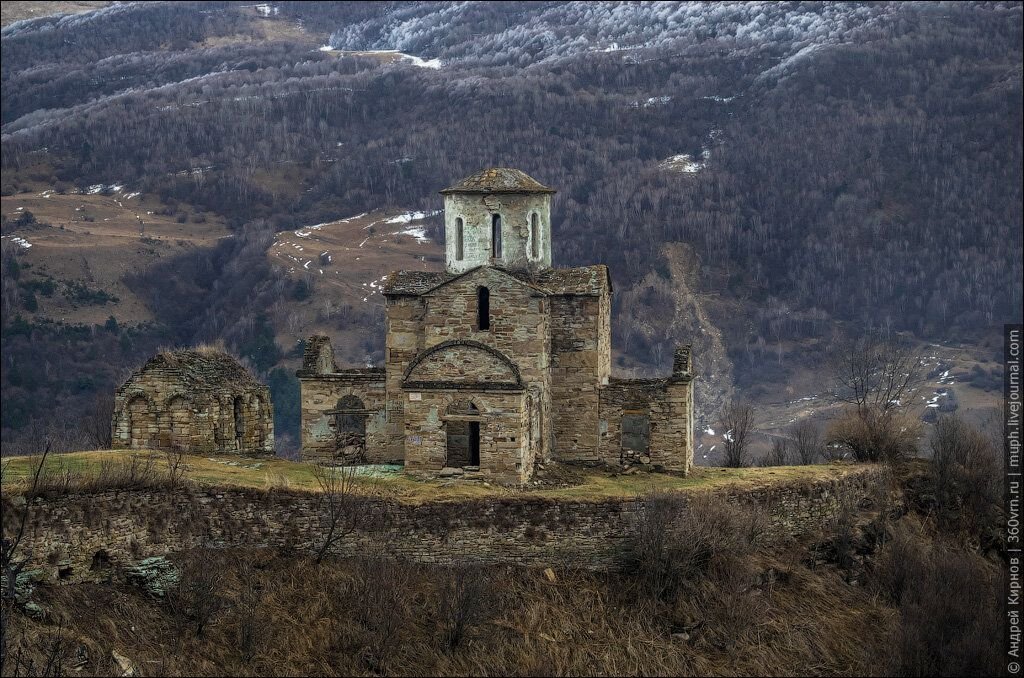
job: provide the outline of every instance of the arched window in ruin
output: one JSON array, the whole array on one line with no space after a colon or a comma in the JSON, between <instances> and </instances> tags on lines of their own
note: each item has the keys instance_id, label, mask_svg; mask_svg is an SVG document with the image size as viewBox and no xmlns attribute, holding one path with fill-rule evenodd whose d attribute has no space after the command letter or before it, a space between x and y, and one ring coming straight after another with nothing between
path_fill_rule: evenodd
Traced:
<instances>
[{"instance_id":1,"label":"arched window in ruin","mask_svg":"<svg viewBox=\"0 0 1024 678\"><path fill-rule=\"evenodd\" d=\"M129 446L133 448L144 448L151 447L156 433L156 423L155 414L146 398L142 396L136 396L129 401L125 408L128 418Z\"/></svg>"},{"instance_id":2,"label":"arched window in ruin","mask_svg":"<svg viewBox=\"0 0 1024 678\"><path fill-rule=\"evenodd\" d=\"M188 451L191 445L192 427L191 407L189 401L183 396L179 395L172 398L167 402L166 413L170 430L170 449Z\"/></svg>"},{"instance_id":3,"label":"arched window in ruin","mask_svg":"<svg viewBox=\"0 0 1024 678\"><path fill-rule=\"evenodd\" d=\"M464 220L459 216L456 220L455 258L460 261L464 259Z\"/></svg>"},{"instance_id":4,"label":"arched window in ruin","mask_svg":"<svg viewBox=\"0 0 1024 678\"><path fill-rule=\"evenodd\" d=\"M539 218L536 213L532 213L531 216L530 232L531 250L531 254L532 258L536 259L540 257L539 238Z\"/></svg>"},{"instance_id":5,"label":"arched window in ruin","mask_svg":"<svg viewBox=\"0 0 1024 678\"><path fill-rule=\"evenodd\" d=\"M335 435L335 458L339 458L348 463L362 463L366 461L366 421L367 413L363 402L357 396L349 394L338 400L333 411Z\"/></svg>"},{"instance_id":6,"label":"arched window in ruin","mask_svg":"<svg viewBox=\"0 0 1024 678\"><path fill-rule=\"evenodd\" d=\"M491 254L492 258L502 258L502 229L501 216L498 214L492 214L492 250Z\"/></svg>"},{"instance_id":7,"label":"arched window in ruin","mask_svg":"<svg viewBox=\"0 0 1024 678\"><path fill-rule=\"evenodd\" d=\"M238 396L234 398L233 411L235 437L238 442L239 446L241 446L245 428L244 427L243 400Z\"/></svg>"},{"instance_id":8,"label":"arched window in ruin","mask_svg":"<svg viewBox=\"0 0 1024 678\"><path fill-rule=\"evenodd\" d=\"M479 466L480 462L480 434L481 412L471 400L461 400L452 403L447 409L445 418L446 440L446 457L445 466L454 467Z\"/></svg>"},{"instance_id":9,"label":"arched window in ruin","mask_svg":"<svg viewBox=\"0 0 1024 678\"><path fill-rule=\"evenodd\" d=\"M490 330L490 306L489 291L488 287L480 286L477 292L477 308L478 318L477 326L478 330Z\"/></svg>"},{"instance_id":10,"label":"arched window in ruin","mask_svg":"<svg viewBox=\"0 0 1024 678\"><path fill-rule=\"evenodd\" d=\"M264 423L264 404L262 399L259 395L255 395L252 401L253 426L256 433L256 443L259 447L263 446L265 440L266 434Z\"/></svg>"}]
</instances>

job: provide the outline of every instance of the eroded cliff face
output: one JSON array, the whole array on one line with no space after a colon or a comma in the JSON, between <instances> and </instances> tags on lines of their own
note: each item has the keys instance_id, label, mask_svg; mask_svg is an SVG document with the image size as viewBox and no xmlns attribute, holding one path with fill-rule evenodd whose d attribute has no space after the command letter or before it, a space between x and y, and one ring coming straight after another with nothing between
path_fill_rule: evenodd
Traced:
<instances>
[{"instance_id":1,"label":"eroded cliff face","mask_svg":"<svg viewBox=\"0 0 1024 678\"><path fill-rule=\"evenodd\" d=\"M733 396L733 366L728 357L721 331L712 321L708 311L708 296L696 292L700 262L690 246L680 243L669 243L662 248L663 266L651 271L636 285L616 293L619 298L614 351L624 357L624 367L619 370L631 376L653 376L665 373L675 346L692 342L695 380L695 415L698 427L703 428L713 422L723 404ZM647 350L651 359L645 363L634 360Z\"/></svg>"}]
</instances>

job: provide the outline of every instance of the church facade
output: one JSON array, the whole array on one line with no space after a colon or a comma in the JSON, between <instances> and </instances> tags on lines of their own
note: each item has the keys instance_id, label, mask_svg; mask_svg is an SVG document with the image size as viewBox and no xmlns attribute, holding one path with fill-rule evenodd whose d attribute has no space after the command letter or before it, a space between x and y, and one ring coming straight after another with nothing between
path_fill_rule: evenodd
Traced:
<instances>
[{"instance_id":1,"label":"church facade","mask_svg":"<svg viewBox=\"0 0 1024 678\"><path fill-rule=\"evenodd\" d=\"M309 339L299 377L301 385L303 458L346 463L403 463L407 473L422 476L482 478L507 485L528 481L538 463L549 461L651 466L655 469L688 473L693 463L693 389L689 346L677 348L671 375L660 379L619 379L611 375L611 280L604 265L561 269L551 267L551 190L517 169L492 168L473 175L444 190L445 271L400 271L390 275L382 289L386 300L386 351L384 368L340 369L335 363L329 337L318 335Z\"/></svg>"}]
</instances>

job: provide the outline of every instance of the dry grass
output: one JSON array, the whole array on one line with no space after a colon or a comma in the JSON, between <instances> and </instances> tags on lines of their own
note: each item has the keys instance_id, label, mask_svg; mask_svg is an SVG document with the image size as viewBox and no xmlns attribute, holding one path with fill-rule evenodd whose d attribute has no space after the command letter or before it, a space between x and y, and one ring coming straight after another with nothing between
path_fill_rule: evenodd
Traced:
<instances>
[{"instance_id":1,"label":"dry grass","mask_svg":"<svg viewBox=\"0 0 1024 678\"><path fill-rule=\"evenodd\" d=\"M545 571L507 566L464 565L457 568L408 564L385 559L387 544L359 559L328 558L318 565L312 556L266 549L199 551L171 556L183 574L180 590L171 590L166 600L149 598L114 575L108 583L39 587L33 599L47 611L44 619L11 613L11 650L42 664L60 634L65 670L78 660L80 675L119 675L112 652L129 658L143 675L893 675L985 675L999 649L999 610L987 603L1000 567L933 532L934 519L903 513L885 528L889 540L875 543L859 537L859 550L872 558L857 566L857 584L844 569L815 557L812 543L836 537L829 531L802 541L764 541L748 528L746 510L708 497L688 504L709 503L686 516L695 525L676 525L683 547L702 541L700 558L688 558L673 596L652 595L641 572L599 573L559 569L549 577ZM880 517L875 509L860 513L858 524L866 528Z\"/></svg>"},{"instance_id":2,"label":"dry grass","mask_svg":"<svg viewBox=\"0 0 1024 678\"><path fill-rule=\"evenodd\" d=\"M510 568L485 568L491 600L484 612L467 624L462 642L447 652L444 631L446 569L372 560L328 561L318 567L308 558L282 557L266 551L194 553L181 558L221 571L220 606L201 636L175 616L175 607L116 584L45 588L37 600L51 612L47 623L15 614L11 637L28 647L62 624L69 656L82 646L90 660L81 675L111 675L111 651L129 657L145 675L648 675L856 674L872 672L871 660L893 628L893 615L861 591L803 569L734 594L711 588L702 597L703 610L687 602L674 609L638 600L631 577L559 570L553 583L538 571ZM722 612L737 596L754 602L758 615L728 648L718 639L727 632ZM681 638L678 619L686 615L705 622ZM782 568L776 561L757 559L752 568Z\"/></svg>"},{"instance_id":3,"label":"dry grass","mask_svg":"<svg viewBox=\"0 0 1024 678\"><path fill-rule=\"evenodd\" d=\"M865 467L849 464L761 468L697 468L686 478L666 474L640 473L621 475L598 469L581 470L581 483L570 487L509 488L472 481L419 481L400 474L381 477L356 476L355 491L370 492L408 503L431 501L449 501L493 497L535 497L589 501L636 496L653 490L668 491L685 491L722 488L755 489L782 483L812 482L837 478ZM321 490L315 475L316 464L290 461L271 457L204 456L188 455L184 458L185 480L201 485L317 492ZM68 486L81 487L83 482L96 477L105 466L139 456L155 466L159 473L167 473L167 458L163 452L98 450L54 455L47 458L46 469L49 476L72 475L76 480ZM34 457L12 457L4 460L3 483L5 490L20 491L38 459ZM94 483L92 489L102 489Z\"/></svg>"}]
</instances>

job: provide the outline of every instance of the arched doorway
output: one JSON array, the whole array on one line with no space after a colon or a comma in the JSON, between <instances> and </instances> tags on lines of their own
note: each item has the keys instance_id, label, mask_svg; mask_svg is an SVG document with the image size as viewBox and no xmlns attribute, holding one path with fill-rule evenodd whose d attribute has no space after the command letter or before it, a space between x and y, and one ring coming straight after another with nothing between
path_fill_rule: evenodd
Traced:
<instances>
[{"instance_id":1,"label":"arched doorway","mask_svg":"<svg viewBox=\"0 0 1024 678\"><path fill-rule=\"evenodd\" d=\"M242 396L235 396L233 404L233 410L234 432L236 443L236 449L242 450L243 446L243 439L245 431L244 409Z\"/></svg>"},{"instance_id":2,"label":"arched doorway","mask_svg":"<svg viewBox=\"0 0 1024 678\"><path fill-rule=\"evenodd\" d=\"M366 461L366 421L367 413L364 403L357 396L349 394L339 399L335 408L331 413L334 417L335 445L335 458L339 458L347 463L362 463Z\"/></svg>"},{"instance_id":3,"label":"arched doorway","mask_svg":"<svg viewBox=\"0 0 1024 678\"><path fill-rule=\"evenodd\" d=\"M152 446L153 435L155 431L155 414L152 410L147 399L142 396L137 396L128 403L126 409L129 420L129 435L130 439L129 446L133 448L146 448Z\"/></svg>"},{"instance_id":4,"label":"arched doorway","mask_svg":"<svg viewBox=\"0 0 1024 678\"><path fill-rule=\"evenodd\" d=\"M471 401L463 400L452 403L448 408L446 414L446 459L445 466L454 467L480 466L480 411Z\"/></svg>"}]
</instances>

